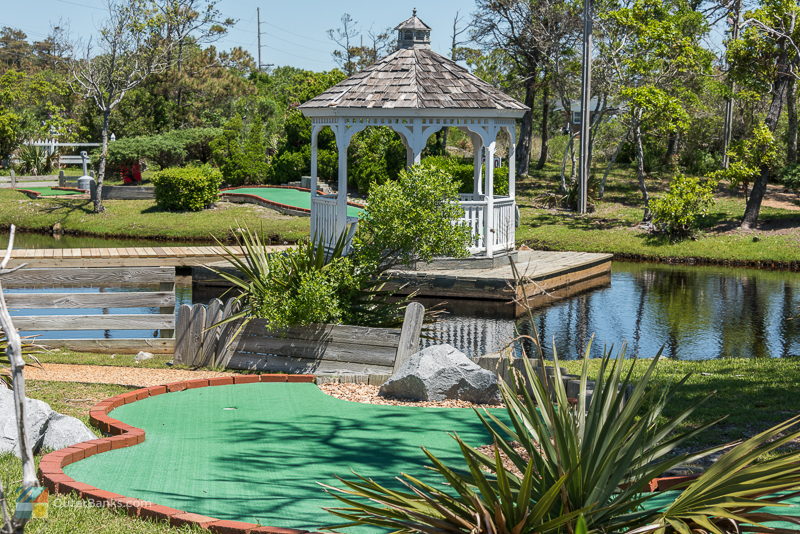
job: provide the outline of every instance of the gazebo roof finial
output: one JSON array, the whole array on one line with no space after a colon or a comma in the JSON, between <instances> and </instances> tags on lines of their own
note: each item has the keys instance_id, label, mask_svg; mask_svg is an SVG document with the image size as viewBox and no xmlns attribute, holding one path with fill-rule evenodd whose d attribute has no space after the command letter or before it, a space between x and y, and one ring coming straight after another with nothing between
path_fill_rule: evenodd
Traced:
<instances>
[{"instance_id":1,"label":"gazebo roof finial","mask_svg":"<svg viewBox=\"0 0 800 534\"><path fill-rule=\"evenodd\" d=\"M416 17L417 15L417 8L415 7L412 12L412 16Z\"/></svg>"}]
</instances>

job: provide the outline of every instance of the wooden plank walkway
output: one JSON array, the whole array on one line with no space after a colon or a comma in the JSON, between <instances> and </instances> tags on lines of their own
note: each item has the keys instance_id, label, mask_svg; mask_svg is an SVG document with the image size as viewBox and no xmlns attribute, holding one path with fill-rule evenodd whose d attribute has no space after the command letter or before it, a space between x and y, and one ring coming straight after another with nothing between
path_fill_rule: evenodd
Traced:
<instances>
[{"instance_id":1,"label":"wooden plank walkway","mask_svg":"<svg viewBox=\"0 0 800 534\"><path fill-rule=\"evenodd\" d=\"M186 267L199 266L224 261L225 252L221 246L210 246L171 247L166 246L156 247L124 248L76 248L54 249L18 249L13 251L10 267L24 263L31 267L40 268L81 267L138 267L147 266L170 267ZM268 251L286 250L287 246L269 246ZM243 253L239 247L231 246L230 250L237 254Z\"/></svg>"}]
</instances>

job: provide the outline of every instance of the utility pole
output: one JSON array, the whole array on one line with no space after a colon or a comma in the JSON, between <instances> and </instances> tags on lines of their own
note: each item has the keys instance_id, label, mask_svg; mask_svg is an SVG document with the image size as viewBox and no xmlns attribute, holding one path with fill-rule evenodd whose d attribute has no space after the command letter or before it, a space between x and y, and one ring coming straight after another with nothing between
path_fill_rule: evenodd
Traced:
<instances>
[{"instance_id":1,"label":"utility pole","mask_svg":"<svg viewBox=\"0 0 800 534\"><path fill-rule=\"evenodd\" d=\"M590 152L591 108L590 104L591 98L592 52L593 0L584 0L584 14L583 59L581 94L581 130L579 176L579 187L578 210L579 214L586 214L588 210L588 186L591 163Z\"/></svg>"},{"instance_id":2,"label":"utility pole","mask_svg":"<svg viewBox=\"0 0 800 534\"><path fill-rule=\"evenodd\" d=\"M733 94L735 89L735 85L728 71L728 84L730 95L726 98L724 124L723 139L723 144L722 165L724 169L728 168L730 163L728 153L732 137L733 108L734 104ZM731 28L731 40L735 40L739 38L740 20L741 0L733 0L733 7L732 12L729 17ZM727 69L729 72L729 64Z\"/></svg>"},{"instance_id":3,"label":"utility pole","mask_svg":"<svg viewBox=\"0 0 800 534\"><path fill-rule=\"evenodd\" d=\"M261 28L260 13L260 9L261 8L257 7L257 40L258 38L257 45L258 48L257 53L257 69L260 73L262 69L262 60L261 53L262 49L261 42Z\"/></svg>"}]
</instances>

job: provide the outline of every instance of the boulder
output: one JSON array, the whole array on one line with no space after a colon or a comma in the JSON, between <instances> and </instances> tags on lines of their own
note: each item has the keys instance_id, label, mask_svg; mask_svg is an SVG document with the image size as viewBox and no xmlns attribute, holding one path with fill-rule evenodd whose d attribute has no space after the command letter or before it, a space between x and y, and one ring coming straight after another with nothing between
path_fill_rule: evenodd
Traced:
<instances>
[{"instance_id":1,"label":"boulder","mask_svg":"<svg viewBox=\"0 0 800 534\"><path fill-rule=\"evenodd\" d=\"M450 345L444 344L427 347L413 355L381 386L380 395L420 401L439 401L449 399L456 399L479 403L496 403L499 399L498 381L495 374L479 366L465 355Z\"/></svg>"},{"instance_id":2,"label":"boulder","mask_svg":"<svg viewBox=\"0 0 800 534\"><path fill-rule=\"evenodd\" d=\"M68 447L82 442L96 439L96 436L79 419L69 416L54 412L49 421L41 443L41 448L51 450L57 450Z\"/></svg>"},{"instance_id":3,"label":"boulder","mask_svg":"<svg viewBox=\"0 0 800 534\"><path fill-rule=\"evenodd\" d=\"M60 414L51 409L47 403L34 399L26 399L26 416L31 444L35 454L44 448L55 450L73 445L96 437L82 422L74 418ZM13 399L13 393L10 389L0 386L0 454L11 452L18 456L17 432L16 417Z\"/></svg>"}]
</instances>

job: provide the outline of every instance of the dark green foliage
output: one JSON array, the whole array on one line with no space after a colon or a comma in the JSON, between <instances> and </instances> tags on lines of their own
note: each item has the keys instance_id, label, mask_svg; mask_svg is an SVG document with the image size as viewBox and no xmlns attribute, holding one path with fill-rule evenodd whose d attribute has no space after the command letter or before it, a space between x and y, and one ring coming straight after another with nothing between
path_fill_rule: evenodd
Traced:
<instances>
[{"instance_id":1,"label":"dark green foliage","mask_svg":"<svg viewBox=\"0 0 800 534\"><path fill-rule=\"evenodd\" d=\"M471 238L469 229L465 225L455 223L465 216L459 202L457 185L446 172L424 162L401 172L398 179L372 186L366 209L360 220L354 243L354 253L361 265L374 265L379 273L394 265L409 264L414 261L429 261L437 256L466 257Z\"/></svg>"},{"instance_id":2,"label":"dark green foliage","mask_svg":"<svg viewBox=\"0 0 800 534\"><path fill-rule=\"evenodd\" d=\"M322 245L303 240L294 248L278 253L270 252L258 234L247 229L236 236L237 244L245 251L244 259L226 247L226 258L240 275L222 271L215 271L240 291L238 298L242 310L228 320L243 320L243 325L255 318L266 319L273 329L317 323L342 324L373 326L397 326L401 323L406 301L399 301L383 289L383 281L374 271L363 269L353 257L345 256L346 233L340 238L333 251L326 254Z\"/></svg>"},{"instance_id":3,"label":"dark green foliage","mask_svg":"<svg viewBox=\"0 0 800 534\"><path fill-rule=\"evenodd\" d=\"M786 167L781 174L780 180L783 185L790 189L796 191L800 190L800 164L795 164L795 165Z\"/></svg>"},{"instance_id":4,"label":"dark green foliage","mask_svg":"<svg viewBox=\"0 0 800 534\"><path fill-rule=\"evenodd\" d=\"M460 158L453 156L431 156L424 159L424 163L445 171L459 185L459 192L464 194L473 193L474 185L474 166L471 158ZM508 167L504 166L495 169L494 176L494 195L507 195L509 190L508 187ZM485 174L485 167L483 171Z\"/></svg>"},{"instance_id":5,"label":"dark green foliage","mask_svg":"<svg viewBox=\"0 0 800 534\"><path fill-rule=\"evenodd\" d=\"M220 171L206 164L201 166L180 168L170 168L160 171L153 176L152 181L155 187L156 202L159 208L171 211L199 211L211 205L217 200L222 179Z\"/></svg>"},{"instance_id":6,"label":"dark green foliage","mask_svg":"<svg viewBox=\"0 0 800 534\"><path fill-rule=\"evenodd\" d=\"M221 133L211 144L214 160L221 170L225 183L231 186L265 183L269 170L269 166L267 154L267 142L262 121L258 115L247 124L240 115L236 115L226 123Z\"/></svg>"},{"instance_id":7,"label":"dark green foliage","mask_svg":"<svg viewBox=\"0 0 800 534\"><path fill-rule=\"evenodd\" d=\"M268 182L274 184L283 184L292 181L299 181L303 175L307 175L310 171L310 147L309 150L303 150L295 152L289 151L279 152L272 160L268 172Z\"/></svg>"},{"instance_id":8,"label":"dark green foliage","mask_svg":"<svg viewBox=\"0 0 800 534\"><path fill-rule=\"evenodd\" d=\"M651 207L653 215L653 223L657 232L667 235L674 239L689 237L697 231L700 219L707 214L714 203L714 191L718 182L711 180L702 181L695 177L690 177L679 174L672 179L668 192L651 202Z\"/></svg>"},{"instance_id":9,"label":"dark green foliage","mask_svg":"<svg viewBox=\"0 0 800 534\"><path fill-rule=\"evenodd\" d=\"M382 184L390 180L396 179L406 163L406 150L398 134L386 127L371 127L353 137L349 150L348 166L350 170L348 178L358 191L367 194L372 184Z\"/></svg>"},{"instance_id":10,"label":"dark green foliage","mask_svg":"<svg viewBox=\"0 0 800 534\"><path fill-rule=\"evenodd\" d=\"M132 137L119 139L109 144L108 164L112 169L135 164L143 161L161 168L184 165L191 162L207 163L210 159L211 153L210 144L219 134L221 130L214 128L192 128L183 130L177 130L157 135ZM95 152L94 157L99 157Z\"/></svg>"}]
</instances>

